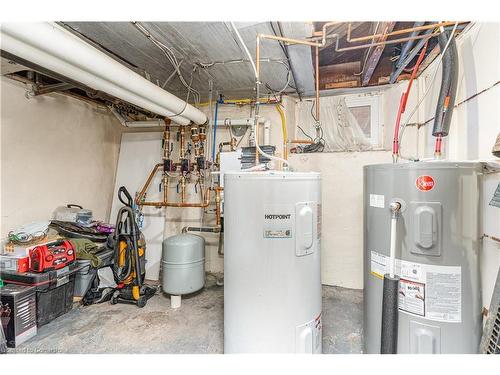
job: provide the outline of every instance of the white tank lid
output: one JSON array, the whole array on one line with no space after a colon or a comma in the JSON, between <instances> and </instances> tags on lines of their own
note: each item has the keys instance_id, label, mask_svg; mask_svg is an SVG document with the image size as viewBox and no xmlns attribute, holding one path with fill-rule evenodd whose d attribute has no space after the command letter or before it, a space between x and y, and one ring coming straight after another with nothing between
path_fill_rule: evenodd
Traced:
<instances>
[{"instance_id":1,"label":"white tank lid","mask_svg":"<svg viewBox=\"0 0 500 375\"><path fill-rule=\"evenodd\" d=\"M225 179L288 179L320 179L322 175L318 172L300 172L278 171L254 171L250 172L240 171L235 171L229 172L229 171L224 173Z\"/></svg>"}]
</instances>

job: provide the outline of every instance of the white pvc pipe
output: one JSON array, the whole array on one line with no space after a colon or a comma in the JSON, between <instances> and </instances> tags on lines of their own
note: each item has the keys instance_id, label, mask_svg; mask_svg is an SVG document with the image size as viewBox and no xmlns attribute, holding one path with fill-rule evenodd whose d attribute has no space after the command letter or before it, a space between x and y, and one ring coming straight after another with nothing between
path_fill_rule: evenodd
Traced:
<instances>
[{"instance_id":1,"label":"white pvc pipe","mask_svg":"<svg viewBox=\"0 0 500 375\"><path fill-rule=\"evenodd\" d=\"M253 119L248 118L238 119L224 118L226 119L221 119L217 120L217 126L252 126L253 124Z\"/></svg>"},{"instance_id":2,"label":"white pvc pipe","mask_svg":"<svg viewBox=\"0 0 500 375\"><path fill-rule=\"evenodd\" d=\"M181 298L183 298L179 295L172 295L170 296L171 304L171 308L179 308L181 305Z\"/></svg>"},{"instance_id":3,"label":"white pvc pipe","mask_svg":"<svg viewBox=\"0 0 500 375\"><path fill-rule=\"evenodd\" d=\"M203 125L207 120L206 115L196 108L144 78L63 28L52 22L39 22L37 23L2 23L1 32L2 50L62 75L70 79L81 83L93 89L101 91L162 116L168 117L180 125L188 125L190 121Z\"/></svg>"},{"instance_id":4,"label":"white pvc pipe","mask_svg":"<svg viewBox=\"0 0 500 375\"><path fill-rule=\"evenodd\" d=\"M252 56L249 51L239 32L234 23L235 22L230 22L231 25L235 33L249 60L252 66L256 79L258 76L258 75L255 63Z\"/></svg>"},{"instance_id":5,"label":"white pvc pipe","mask_svg":"<svg viewBox=\"0 0 500 375\"><path fill-rule=\"evenodd\" d=\"M263 140L263 144L265 145L269 145L270 143L270 122L271 121L268 120L264 121L264 130L263 135L264 133Z\"/></svg>"},{"instance_id":6,"label":"white pvc pipe","mask_svg":"<svg viewBox=\"0 0 500 375\"><path fill-rule=\"evenodd\" d=\"M391 226L390 245L390 249L389 270L389 274L392 279L394 277L395 269L396 248L397 228L397 215L393 215L391 219Z\"/></svg>"}]
</instances>

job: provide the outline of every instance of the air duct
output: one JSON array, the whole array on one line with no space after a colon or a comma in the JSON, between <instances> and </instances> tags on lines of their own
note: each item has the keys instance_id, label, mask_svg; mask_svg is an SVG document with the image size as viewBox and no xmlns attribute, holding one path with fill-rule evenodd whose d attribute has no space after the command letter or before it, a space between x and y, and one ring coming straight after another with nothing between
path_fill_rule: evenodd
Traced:
<instances>
[{"instance_id":1,"label":"air duct","mask_svg":"<svg viewBox=\"0 0 500 375\"><path fill-rule=\"evenodd\" d=\"M11 54L36 64L96 90L102 91L159 115L164 116L181 125L188 125L191 121L197 124L203 124L207 122L207 118L205 114L185 101L166 91L131 70L109 56L53 22L39 22L37 23L3 23L1 29L1 49Z\"/></svg>"}]
</instances>

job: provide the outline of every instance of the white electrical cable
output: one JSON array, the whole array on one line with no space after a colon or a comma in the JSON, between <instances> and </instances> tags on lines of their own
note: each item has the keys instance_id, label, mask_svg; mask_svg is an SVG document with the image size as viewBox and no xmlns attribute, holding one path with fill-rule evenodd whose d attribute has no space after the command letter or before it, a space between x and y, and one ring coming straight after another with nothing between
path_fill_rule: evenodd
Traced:
<instances>
[{"instance_id":1,"label":"white electrical cable","mask_svg":"<svg viewBox=\"0 0 500 375\"><path fill-rule=\"evenodd\" d=\"M234 22L231 21L230 23L234 31L237 36L239 41L245 52L251 64L254 71L255 77L257 77L257 71L255 63L253 60L253 58L250 53L240 34L235 25Z\"/></svg>"},{"instance_id":2,"label":"white electrical cable","mask_svg":"<svg viewBox=\"0 0 500 375\"><path fill-rule=\"evenodd\" d=\"M404 124L402 125L399 136L399 144L401 145L401 142L404 131L410 120L415 113L418 109L427 95L430 91L434 84L437 73L442 61L444 54L446 51L453 38L459 22L456 22L451 33L446 45L441 53L432 77L430 85L427 88L424 94L420 100L407 118ZM401 146L400 147L400 154L403 159L401 151Z\"/></svg>"},{"instance_id":3,"label":"white electrical cable","mask_svg":"<svg viewBox=\"0 0 500 375\"><path fill-rule=\"evenodd\" d=\"M199 103L200 99L200 92L190 87L191 86L187 83L180 70L180 64L177 59L174 52L170 48L160 41L153 36L143 25L138 22L132 22L135 27L139 30L157 47L162 51L172 65L180 80L183 85L187 88L188 92L193 92L195 100L195 103Z\"/></svg>"}]
</instances>

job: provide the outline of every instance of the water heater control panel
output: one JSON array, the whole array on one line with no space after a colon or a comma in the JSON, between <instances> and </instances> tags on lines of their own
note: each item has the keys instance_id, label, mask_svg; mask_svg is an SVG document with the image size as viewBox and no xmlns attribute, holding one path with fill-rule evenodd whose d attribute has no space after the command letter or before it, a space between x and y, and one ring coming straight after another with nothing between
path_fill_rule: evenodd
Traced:
<instances>
[{"instance_id":1,"label":"water heater control panel","mask_svg":"<svg viewBox=\"0 0 500 375\"><path fill-rule=\"evenodd\" d=\"M296 226L296 256L303 256L311 254L314 252L314 233L315 213L313 207L316 207L315 202L301 202L296 204L295 210Z\"/></svg>"}]
</instances>

